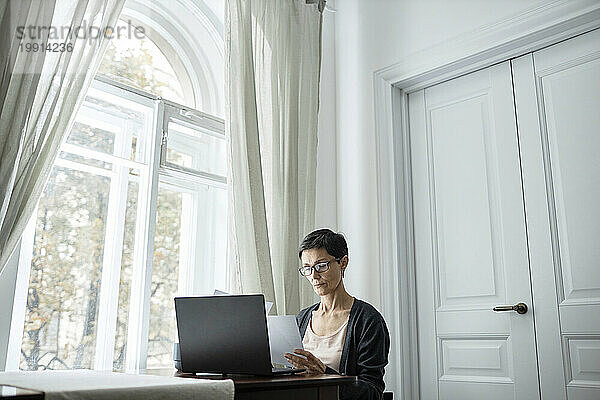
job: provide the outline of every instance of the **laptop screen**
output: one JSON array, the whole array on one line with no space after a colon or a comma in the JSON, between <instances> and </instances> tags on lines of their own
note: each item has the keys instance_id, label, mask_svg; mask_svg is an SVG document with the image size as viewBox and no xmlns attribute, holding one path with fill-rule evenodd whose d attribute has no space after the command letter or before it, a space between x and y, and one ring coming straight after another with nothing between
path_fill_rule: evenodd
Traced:
<instances>
[{"instance_id":1,"label":"laptop screen","mask_svg":"<svg viewBox=\"0 0 600 400\"><path fill-rule=\"evenodd\" d=\"M182 368L183 372L202 372L215 373L271 375L271 366L264 298L263 294L253 295L211 296L201 297L175 297L175 306Z\"/></svg>"}]
</instances>

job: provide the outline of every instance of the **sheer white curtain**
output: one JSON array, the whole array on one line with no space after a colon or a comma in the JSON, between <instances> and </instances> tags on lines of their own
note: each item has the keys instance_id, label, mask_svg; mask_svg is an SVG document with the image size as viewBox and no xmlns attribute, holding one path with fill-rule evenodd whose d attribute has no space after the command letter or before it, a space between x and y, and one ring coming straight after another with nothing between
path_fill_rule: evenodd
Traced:
<instances>
[{"instance_id":1,"label":"sheer white curtain","mask_svg":"<svg viewBox=\"0 0 600 400\"><path fill-rule=\"evenodd\" d=\"M0 66L1 70L0 97L0 274L4 267L38 201L61 144L100 62L109 37L115 33L109 31L104 35L106 27L115 25L125 0L0 0L0 35L3 39L0 48ZM73 35L67 35L69 27Z\"/></svg>"},{"instance_id":2,"label":"sheer white curtain","mask_svg":"<svg viewBox=\"0 0 600 400\"><path fill-rule=\"evenodd\" d=\"M322 1L317 4L306 4L306 0L228 0L226 11L227 34L226 43L227 129L229 137L230 195L230 257L229 264L232 290L241 293L263 292L268 300L274 300L278 314L292 314L315 301L314 291L297 272L299 264L297 249L300 241L314 226L315 210L317 127L321 49Z\"/></svg>"}]
</instances>

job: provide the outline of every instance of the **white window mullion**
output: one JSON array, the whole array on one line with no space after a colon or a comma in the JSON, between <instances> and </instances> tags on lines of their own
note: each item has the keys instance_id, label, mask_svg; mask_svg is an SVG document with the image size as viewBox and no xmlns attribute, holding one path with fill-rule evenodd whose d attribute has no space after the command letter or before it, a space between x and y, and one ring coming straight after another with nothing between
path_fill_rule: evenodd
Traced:
<instances>
[{"instance_id":1,"label":"white window mullion","mask_svg":"<svg viewBox=\"0 0 600 400\"><path fill-rule=\"evenodd\" d=\"M228 178L202 172L196 172L192 173L184 171L183 168L173 167L170 165L163 166L161 170L161 175L178 180L193 182L197 184L212 186L219 188L226 189L227 187L227 179Z\"/></svg>"},{"instance_id":2,"label":"white window mullion","mask_svg":"<svg viewBox=\"0 0 600 400\"><path fill-rule=\"evenodd\" d=\"M92 174L98 175L110 178L114 178L115 176L114 172L111 170L79 163L74 161L67 160L60 158L56 158L54 166L59 167L70 169L87 173Z\"/></svg>"},{"instance_id":3,"label":"white window mullion","mask_svg":"<svg viewBox=\"0 0 600 400\"><path fill-rule=\"evenodd\" d=\"M152 269L158 189L158 175L160 159L162 132L163 102L157 99L154 103L154 120L148 125L153 127L153 136L150 142L150 161L147 169L141 173L138 201L138 208L136 232L136 243L134 253L134 262L132 276L127 341L126 366L126 372L136 372L146 367L146 359L147 353L151 287L152 279Z\"/></svg>"},{"instance_id":4,"label":"white window mullion","mask_svg":"<svg viewBox=\"0 0 600 400\"><path fill-rule=\"evenodd\" d=\"M118 306L121 263L127 201L129 168L113 164L113 170L117 176L111 180L106 222L104 252L99 304L96 349L94 361L94 370L112 370ZM130 150L131 136L125 126L115 137L114 154L123 157Z\"/></svg>"},{"instance_id":5,"label":"white window mullion","mask_svg":"<svg viewBox=\"0 0 600 400\"><path fill-rule=\"evenodd\" d=\"M123 150L124 154L117 156L86 148L81 146L65 143L61 144L61 151L67 152L79 156L124 166L136 169L143 168L145 164L135 161L129 160L129 153L130 149L127 145ZM127 133L131 144L131 132ZM117 134L121 136L121 133Z\"/></svg>"}]
</instances>

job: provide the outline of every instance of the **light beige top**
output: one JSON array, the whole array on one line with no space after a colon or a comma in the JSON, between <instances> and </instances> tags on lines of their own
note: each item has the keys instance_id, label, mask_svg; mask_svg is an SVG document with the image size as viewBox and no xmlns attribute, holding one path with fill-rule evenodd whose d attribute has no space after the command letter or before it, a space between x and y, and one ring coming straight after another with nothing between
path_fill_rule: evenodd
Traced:
<instances>
[{"instance_id":1,"label":"light beige top","mask_svg":"<svg viewBox=\"0 0 600 400\"><path fill-rule=\"evenodd\" d=\"M327 366L337 371L339 371L341 356L349 318L348 318L344 324L333 333L327 336L322 336L316 335L312 329L312 321L308 324L303 341L303 345L304 349L310 352L319 359Z\"/></svg>"}]
</instances>

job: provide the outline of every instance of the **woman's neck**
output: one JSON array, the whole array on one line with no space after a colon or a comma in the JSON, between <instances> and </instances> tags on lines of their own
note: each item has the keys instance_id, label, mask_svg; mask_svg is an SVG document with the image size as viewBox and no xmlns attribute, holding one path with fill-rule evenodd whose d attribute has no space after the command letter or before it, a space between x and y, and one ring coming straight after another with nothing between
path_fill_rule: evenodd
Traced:
<instances>
[{"instance_id":1,"label":"woman's neck","mask_svg":"<svg viewBox=\"0 0 600 400\"><path fill-rule=\"evenodd\" d=\"M335 311L340 311L349 310L353 304L354 298L347 293L344 287L343 282L340 283L334 292L321 297L321 303L320 301L319 311L324 314L329 313Z\"/></svg>"}]
</instances>

